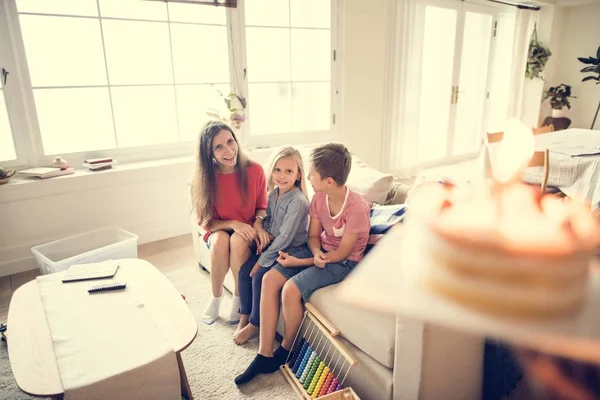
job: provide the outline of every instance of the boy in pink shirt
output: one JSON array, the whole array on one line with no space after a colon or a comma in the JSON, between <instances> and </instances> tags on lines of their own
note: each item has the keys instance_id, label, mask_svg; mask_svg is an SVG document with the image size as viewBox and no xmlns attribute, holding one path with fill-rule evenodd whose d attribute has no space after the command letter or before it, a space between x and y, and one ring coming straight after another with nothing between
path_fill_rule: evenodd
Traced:
<instances>
[{"instance_id":1,"label":"boy in pink shirt","mask_svg":"<svg viewBox=\"0 0 600 400\"><path fill-rule=\"evenodd\" d=\"M347 276L362 258L369 238L370 223L369 219L370 207L362 197L345 186L351 167L351 155L346 147L340 144L328 144L316 148L311 155L311 162L309 180L315 192L310 205L310 221L308 245L292 254L281 252L276 265L263 277L260 311L260 337L258 354L245 372L235 378L236 385L247 382L259 373L270 373L276 371L286 360L302 320L304 311L303 302L308 301L313 293L320 288L340 282ZM280 291L285 324L284 338L279 348L273 353L276 326L279 315Z\"/></svg>"}]
</instances>

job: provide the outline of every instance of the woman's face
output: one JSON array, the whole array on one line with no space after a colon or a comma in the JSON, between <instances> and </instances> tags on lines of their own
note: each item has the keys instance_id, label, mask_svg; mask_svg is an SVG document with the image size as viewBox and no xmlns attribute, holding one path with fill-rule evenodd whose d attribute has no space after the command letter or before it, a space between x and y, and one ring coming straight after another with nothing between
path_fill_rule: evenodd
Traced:
<instances>
[{"instance_id":1,"label":"woman's face","mask_svg":"<svg viewBox=\"0 0 600 400\"><path fill-rule=\"evenodd\" d=\"M216 160L219 167L224 170L230 170L234 168L237 162L238 146L231 133L226 130L222 130L213 138L212 145L213 158Z\"/></svg>"}]
</instances>

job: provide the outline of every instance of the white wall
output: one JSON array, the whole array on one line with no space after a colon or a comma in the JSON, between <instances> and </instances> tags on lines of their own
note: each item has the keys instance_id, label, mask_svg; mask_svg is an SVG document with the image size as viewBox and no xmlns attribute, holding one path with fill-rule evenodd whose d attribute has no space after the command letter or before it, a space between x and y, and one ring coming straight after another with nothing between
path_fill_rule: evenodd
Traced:
<instances>
[{"instance_id":1,"label":"white wall","mask_svg":"<svg viewBox=\"0 0 600 400\"><path fill-rule=\"evenodd\" d=\"M561 7L560 11L562 15L560 22L556 27L558 40L557 52L554 57L555 68L552 74L548 79L547 85L555 86L564 83L572 86L574 95L579 98L571 100L572 108L566 115L572 120L571 127L589 129L600 100L600 85L596 85L594 81L580 82L585 75L579 72L585 66L578 61L576 57L584 57L595 56L600 43L600 3L582 6L572 7ZM549 115L549 108L545 108L542 116ZM595 129L600 129L600 122L596 121Z\"/></svg>"},{"instance_id":2,"label":"white wall","mask_svg":"<svg viewBox=\"0 0 600 400\"><path fill-rule=\"evenodd\" d=\"M345 144L358 156L371 166L380 167L381 163L384 92L386 28L386 20L387 0L345 0L344 5L344 31L343 38L344 44L343 63L343 136Z\"/></svg>"}]
</instances>

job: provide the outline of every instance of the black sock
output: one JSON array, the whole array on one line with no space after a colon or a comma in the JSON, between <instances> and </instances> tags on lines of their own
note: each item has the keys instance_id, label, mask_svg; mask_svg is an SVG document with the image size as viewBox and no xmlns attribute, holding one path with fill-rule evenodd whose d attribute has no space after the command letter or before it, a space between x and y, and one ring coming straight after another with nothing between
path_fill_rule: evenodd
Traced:
<instances>
[{"instance_id":1,"label":"black sock","mask_svg":"<svg viewBox=\"0 0 600 400\"><path fill-rule=\"evenodd\" d=\"M289 350L287 350L281 345L274 353L274 357L273 357L277 363L278 366L284 365L289 354Z\"/></svg>"},{"instance_id":2,"label":"black sock","mask_svg":"<svg viewBox=\"0 0 600 400\"><path fill-rule=\"evenodd\" d=\"M257 354L255 358L244 372L235 378L235 383L238 385L243 384L250 381L257 375L263 373L265 374L274 372L278 370L279 366L275 361L275 357L267 357Z\"/></svg>"}]
</instances>

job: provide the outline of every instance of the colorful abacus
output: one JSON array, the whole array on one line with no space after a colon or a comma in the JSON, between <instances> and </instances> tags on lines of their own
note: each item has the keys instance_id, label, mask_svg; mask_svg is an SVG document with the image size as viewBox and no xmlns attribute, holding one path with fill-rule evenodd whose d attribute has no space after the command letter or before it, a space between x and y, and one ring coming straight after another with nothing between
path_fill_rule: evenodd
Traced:
<instances>
[{"instance_id":1,"label":"colorful abacus","mask_svg":"<svg viewBox=\"0 0 600 400\"><path fill-rule=\"evenodd\" d=\"M300 397L307 400L312 399L329 399L333 393L344 394L336 397L342 399L358 399L355 393L349 388L344 389L344 382L351 368L356 362L336 337L339 332L311 304L307 303L305 315L300 329L285 365L280 369L292 387Z\"/></svg>"}]
</instances>

